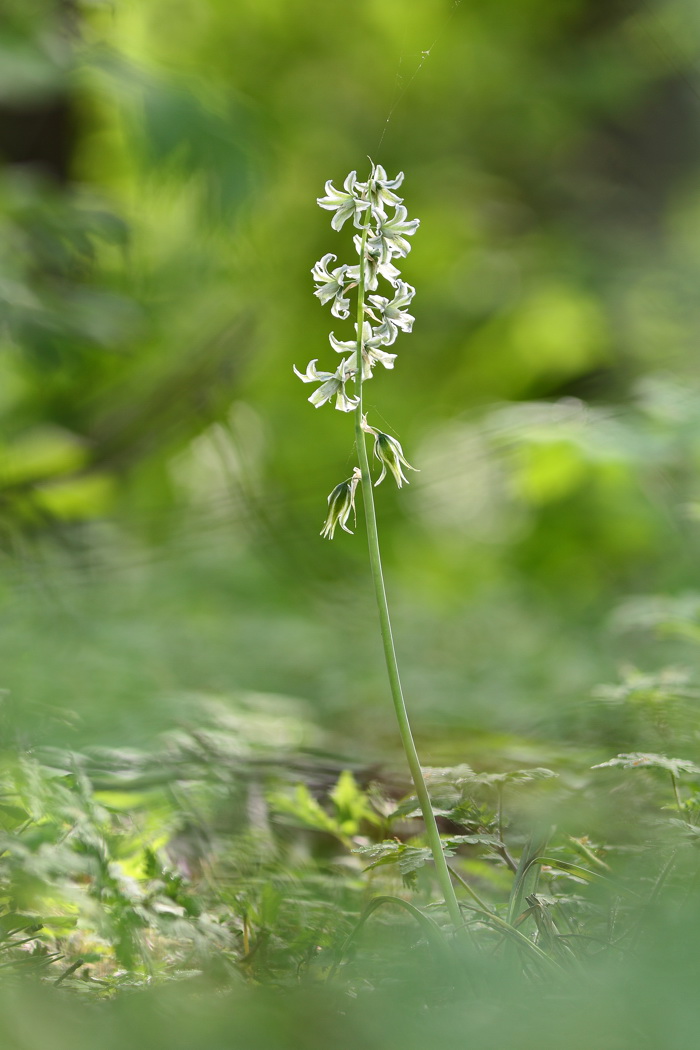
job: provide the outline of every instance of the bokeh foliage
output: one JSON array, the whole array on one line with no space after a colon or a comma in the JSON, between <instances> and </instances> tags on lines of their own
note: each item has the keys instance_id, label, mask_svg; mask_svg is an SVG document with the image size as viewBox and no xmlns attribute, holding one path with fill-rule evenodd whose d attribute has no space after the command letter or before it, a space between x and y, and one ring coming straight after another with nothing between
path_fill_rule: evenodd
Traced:
<instances>
[{"instance_id":1,"label":"bokeh foliage","mask_svg":"<svg viewBox=\"0 0 700 1050\"><path fill-rule=\"evenodd\" d=\"M334 775L315 792L334 813L328 794L344 763L394 773L395 740L375 631L362 535L320 540L326 493L346 475L353 439L347 416L310 408L290 366L328 355L326 314L313 297L309 269L324 252L347 253L350 238L334 234L314 202L325 183L373 160L406 173L406 201L421 223L405 272L417 289L415 333L403 338L395 371L377 378L368 408L396 432L419 472L399 495L379 489L382 533L406 687L426 762L489 769L549 766L566 775L569 794L551 810L573 834L623 835L622 852L639 847L587 770L617 753L657 753L700 761L695 711L700 582L698 575L700 180L699 18L691 0L420 0L359 0L351 7L315 0L6 0L0 18L0 633L5 749L30 753L21 777L10 756L3 766L6 838L32 817L38 881L70 867L82 908L127 920L124 934L100 928L121 966L137 968L128 923L168 924L168 899L200 947L236 954L247 904L233 894L226 903L241 927L200 930L183 887L157 866L163 835L186 837L198 820L231 849L218 807L231 784L183 801L164 790L130 801L92 796L96 744L121 749L124 767L162 761L162 731L190 732L200 704L290 712L301 751L322 745ZM324 898L314 868L291 862L301 910ZM329 899L351 913L365 891L353 867ZM127 866L137 854L146 902L113 876L110 857ZM653 784L639 779L623 798L647 819ZM651 987L651 949L636 962L638 987ZM32 1046L39 1030L18 1023L18 1045ZM252 847L240 863L244 883L260 859ZM76 856L62 840L79 812ZM287 930L289 957L312 948ZM268 924L272 900L248 902ZM274 761L296 768L286 743ZM303 793L294 804L323 820ZM31 792L25 779L43 755ZM221 1039L213 1013L210 1045Z\"/></svg>"},{"instance_id":2,"label":"bokeh foliage","mask_svg":"<svg viewBox=\"0 0 700 1050\"><path fill-rule=\"evenodd\" d=\"M599 624L623 595L695 586L694 472L698 455L696 369L698 102L695 59L696 21L688 4L552 2L415 5L408 10L384 0L359 3L350 16L317 3L57 3L8 4L3 26L2 181L2 535L7 576L25 572L49 537L91 565L155 575L128 604L97 571L91 596L71 598L89 619L134 617L133 601L142 605L140 675L157 650L159 577L184 624L198 606L244 621L274 615L280 630L265 633L281 678L296 673L299 692L347 713L373 707L382 690L353 671L333 641L325 662L316 643L290 661L285 638L318 631L318 602L331 603L337 631L372 649L371 614L364 609L363 540L322 543L317 536L326 494L343 474L353 439L341 414L311 412L289 366L326 353L326 318L310 294L309 266L326 250L344 251L313 202L327 177L340 178L369 153L391 170L404 169L411 211L423 220L406 275L418 288L416 329L392 374L379 379L371 396L422 470L401 499L382 493L382 523L418 704L467 725L495 707L527 724L531 705L574 702L612 661ZM231 668L220 648L196 674L169 687L257 686L246 653ZM201 565L246 562L229 573L221 607ZM11 610L9 638L51 612ZM73 628L56 624L57 647L70 647ZM509 660L493 659L505 631L511 644ZM559 658L546 655L556 634ZM21 683L9 660L9 685Z\"/></svg>"}]
</instances>

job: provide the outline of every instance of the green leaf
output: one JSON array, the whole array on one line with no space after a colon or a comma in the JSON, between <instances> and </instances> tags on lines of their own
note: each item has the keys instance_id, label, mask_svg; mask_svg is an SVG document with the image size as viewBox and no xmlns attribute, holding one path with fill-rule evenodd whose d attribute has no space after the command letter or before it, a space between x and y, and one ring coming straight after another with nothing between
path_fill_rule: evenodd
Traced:
<instances>
[{"instance_id":1,"label":"green leaf","mask_svg":"<svg viewBox=\"0 0 700 1050\"><path fill-rule=\"evenodd\" d=\"M641 768L653 768L663 770L678 778L685 774L700 775L700 766L690 761L677 758L669 758L665 756L653 753L634 752L636 753L623 753L605 762L590 767L596 769L614 767L618 767L626 769Z\"/></svg>"},{"instance_id":2,"label":"green leaf","mask_svg":"<svg viewBox=\"0 0 700 1050\"><path fill-rule=\"evenodd\" d=\"M475 785L498 786L508 784L520 784L553 778L559 775L551 770L543 767L515 770L497 773L476 772L467 765L459 765L454 767L432 767L424 768L424 775L429 786L435 782L456 787L461 789L468 785Z\"/></svg>"},{"instance_id":3,"label":"green leaf","mask_svg":"<svg viewBox=\"0 0 700 1050\"><path fill-rule=\"evenodd\" d=\"M444 847L454 848L460 845L483 845L491 847L503 845L498 836L485 833L477 833L475 834L466 834L450 836L442 840Z\"/></svg>"},{"instance_id":4,"label":"green leaf","mask_svg":"<svg viewBox=\"0 0 700 1050\"><path fill-rule=\"evenodd\" d=\"M292 797L279 793L272 793L268 799L270 806L279 813L292 817L295 822L311 829L328 833L341 838L345 838L345 832L338 822L326 812L312 795L305 784L297 784Z\"/></svg>"},{"instance_id":5,"label":"green leaf","mask_svg":"<svg viewBox=\"0 0 700 1050\"><path fill-rule=\"evenodd\" d=\"M423 913L411 903L401 898L388 895L384 895L376 898L366 907L358 922L348 936L331 971L329 976L334 976L347 953L368 919L377 908L387 905L394 905L409 913L419 924L427 939L435 949L439 959L447 963L451 967L454 963L454 955L450 952L448 944L442 931L433 919Z\"/></svg>"},{"instance_id":6,"label":"green leaf","mask_svg":"<svg viewBox=\"0 0 700 1050\"><path fill-rule=\"evenodd\" d=\"M366 794L357 784L351 771L343 769L336 784L329 796L335 806L338 822L345 834L351 835L356 834L364 820L375 824L379 822L378 816L372 809Z\"/></svg>"},{"instance_id":7,"label":"green leaf","mask_svg":"<svg viewBox=\"0 0 700 1050\"><path fill-rule=\"evenodd\" d=\"M522 784L555 778L559 775L555 772L545 767L536 767L529 769L523 769L491 774L483 773L476 775L475 782L491 786L496 786L508 784Z\"/></svg>"},{"instance_id":8,"label":"green leaf","mask_svg":"<svg viewBox=\"0 0 700 1050\"><path fill-rule=\"evenodd\" d=\"M19 485L44 480L71 473L84 467L87 461L88 453L85 443L81 438L63 428L52 426L42 426L32 429L3 449L3 468L2 481L4 486Z\"/></svg>"},{"instance_id":9,"label":"green leaf","mask_svg":"<svg viewBox=\"0 0 700 1050\"><path fill-rule=\"evenodd\" d=\"M29 815L23 808L9 804L0 804L0 827L4 830L11 831L29 819Z\"/></svg>"},{"instance_id":10,"label":"green leaf","mask_svg":"<svg viewBox=\"0 0 700 1050\"><path fill-rule=\"evenodd\" d=\"M427 847L420 847L393 840L386 840L379 844L355 848L351 851L371 858L372 862L364 870L370 870L379 866L396 864L402 876L410 875L432 860L432 851ZM446 857L454 856L455 848L451 845L449 840L443 840L443 851Z\"/></svg>"},{"instance_id":11,"label":"green leaf","mask_svg":"<svg viewBox=\"0 0 700 1050\"><path fill-rule=\"evenodd\" d=\"M115 493L114 479L105 474L93 473L37 486L33 492L36 504L56 518L66 520L84 520L103 516L112 505Z\"/></svg>"}]
</instances>

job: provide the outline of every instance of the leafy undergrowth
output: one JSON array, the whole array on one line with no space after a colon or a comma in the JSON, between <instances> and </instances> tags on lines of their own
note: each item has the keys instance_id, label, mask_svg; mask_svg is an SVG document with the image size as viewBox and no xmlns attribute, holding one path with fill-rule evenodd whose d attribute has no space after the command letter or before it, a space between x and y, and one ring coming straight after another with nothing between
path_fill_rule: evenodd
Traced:
<instances>
[{"instance_id":1,"label":"leafy undergrowth","mask_svg":"<svg viewBox=\"0 0 700 1050\"><path fill-rule=\"evenodd\" d=\"M355 767L299 743L314 736L285 698L194 699L178 725L150 750L31 748L8 750L3 757L0 784L0 966L9 980L23 976L93 1000L112 999L124 990L176 983L184 989L313 988L348 999L412 988L412 1003L445 1003L486 995L485 986L505 980L540 997L564 981L633 969L660 911L676 922L695 892L700 872L700 765L696 765L695 694L686 677L668 671L654 677L629 670L621 683L598 690L594 702L613 710L633 750L604 757L600 748L568 754L559 771L540 767L488 771L463 765L425 770L462 909L463 929L453 931L437 894L415 797L395 770ZM682 753L646 749L672 739Z\"/></svg>"},{"instance_id":2,"label":"leafy undergrowth","mask_svg":"<svg viewBox=\"0 0 700 1050\"><path fill-rule=\"evenodd\" d=\"M515 762L512 741L497 762L493 747L461 764L424 770L462 910L463 925L455 931L442 905L411 784L392 764L370 766L341 759L293 699L273 696L190 697L173 704L173 726L155 744L129 749L51 747L32 743L32 718L2 702L4 751L0 757L0 981L3 1050L143 1046L166 1050L250 1046L273 1050L338 1046L424 1048L426 1041L525 1050L560 1047L680 1049L694 1044L698 970L695 946L700 929L700 775L698 693L691 672L672 667L653 673L627 668L618 682L599 687L582 709L578 747L531 740L519 750L550 764Z\"/></svg>"}]
</instances>

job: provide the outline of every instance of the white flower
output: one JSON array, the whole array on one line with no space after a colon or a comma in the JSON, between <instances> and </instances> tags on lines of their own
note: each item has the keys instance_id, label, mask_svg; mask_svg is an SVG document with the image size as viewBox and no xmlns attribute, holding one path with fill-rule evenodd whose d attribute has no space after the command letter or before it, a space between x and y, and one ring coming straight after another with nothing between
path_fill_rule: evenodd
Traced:
<instances>
[{"instance_id":1,"label":"white flower","mask_svg":"<svg viewBox=\"0 0 700 1050\"><path fill-rule=\"evenodd\" d=\"M327 253L316 263L311 272L314 280L317 284L317 288L314 293L324 305L332 299L331 313L342 320L349 316L350 303L349 299L343 297L343 284L349 268L346 263L330 271L329 267L330 261L337 261L337 256L331 253Z\"/></svg>"},{"instance_id":2,"label":"white flower","mask_svg":"<svg viewBox=\"0 0 700 1050\"><path fill-rule=\"evenodd\" d=\"M332 228L339 232L346 221L351 216L356 227L361 228L360 216L369 206L369 202L361 199L355 194L356 187L356 172L352 171L346 178L344 182L344 192L335 189L331 180L325 183L326 196L316 199L319 206L327 210L336 212L331 221Z\"/></svg>"},{"instance_id":3,"label":"white flower","mask_svg":"<svg viewBox=\"0 0 700 1050\"><path fill-rule=\"evenodd\" d=\"M352 361L354 372L356 375L356 366L355 368L357 349L357 344L356 340L341 341L335 338L334 333L329 334L329 340L332 347L337 353L350 353L352 356L347 360ZM372 363L369 358L363 347L362 354L362 380L364 381L372 378Z\"/></svg>"},{"instance_id":4,"label":"white flower","mask_svg":"<svg viewBox=\"0 0 700 1050\"><path fill-rule=\"evenodd\" d=\"M371 253L379 257L381 265L389 262L392 256L406 256L412 247L405 237L411 236L415 233L420 223L419 219L407 220L407 209L402 205L397 205L394 216L390 219L379 219L377 226L376 235L368 240Z\"/></svg>"},{"instance_id":5,"label":"white flower","mask_svg":"<svg viewBox=\"0 0 700 1050\"><path fill-rule=\"evenodd\" d=\"M394 341L395 335L389 339L373 331L369 322L364 320L362 338L363 380L372 377L372 367L376 364L382 364L385 368L390 369L394 367L395 354L387 353L380 348ZM329 336L330 344L337 353L356 353L357 339L345 341L337 340L333 332ZM357 333L357 323L354 329Z\"/></svg>"},{"instance_id":6,"label":"white flower","mask_svg":"<svg viewBox=\"0 0 700 1050\"><path fill-rule=\"evenodd\" d=\"M342 360L335 373L316 370L316 358L308 364L305 374L300 372L293 366L295 374L305 383L317 382L321 384L307 400L317 408L336 397L336 409L347 412L354 410L358 402L357 397L351 397L346 393L345 384L355 376L356 370L350 360Z\"/></svg>"},{"instance_id":7,"label":"white flower","mask_svg":"<svg viewBox=\"0 0 700 1050\"><path fill-rule=\"evenodd\" d=\"M372 207L373 214L378 217L384 214L384 206L395 207L404 201L391 191L399 188L404 178L403 171L393 179L389 179L383 166L373 164L371 174L367 183L358 183L357 187L361 192L363 197L369 201Z\"/></svg>"},{"instance_id":8,"label":"white flower","mask_svg":"<svg viewBox=\"0 0 700 1050\"><path fill-rule=\"evenodd\" d=\"M369 302L380 312L382 319L380 326L377 330L377 335L387 336L382 340L386 343L392 343L396 337L398 329L410 333L415 319L410 313L405 312L404 308L409 305L415 293L415 289L403 281L397 281L395 296L391 301L382 296L374 295L369 296Z\"/></svg>"},{"instance_id":9,"label":"white flower","mask_svg":"<svg viewBox=\"0 0 700 1050\"><path fill-rule=\"evenodd\" d=\"M389 261L381 263L379 256L372 254L369 250L369 244L367 244L365 254L365 290L374 291L378 286L378 275L383 277L395 286L400 275L400 270ZM359 283L360 275L360 264L347 268L347 277L354 284ZM355 235L354 242L358 255L362 255L362 239L360 235Z\"/></svg>"},{"instance_id":10,"label":"white flower","mask_svg":"<svg viewBox=\"0 0 700 1050\"><path fill-rule=\"evenodd\" d=\"M355 516L355 494L358 483L361 479L361 473L359 468L355 467L351 478L337 485L328 497L329 512L320 535L331 540L334 536L335 528L339 524L344 531L352 534L352 530L347 527L347 522L351 513Z\"/></svg>"}]
</instances>

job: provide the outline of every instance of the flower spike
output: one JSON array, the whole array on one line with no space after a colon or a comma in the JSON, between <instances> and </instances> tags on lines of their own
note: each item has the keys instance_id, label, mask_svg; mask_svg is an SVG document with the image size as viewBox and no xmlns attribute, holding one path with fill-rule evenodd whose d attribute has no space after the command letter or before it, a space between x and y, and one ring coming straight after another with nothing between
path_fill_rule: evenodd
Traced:
<instances>
[{"instance_id":1,"label":"flower spike","mask_svg":"<svg viewBox=\"0 0 700 1050\"><path fill-rule=\"evenodd\" d=\"M325 195L317 199L320 207L333 213L330 225L339 232L349 219L360 232L352 237L358 260L352 265L338 262L336 254L328 252L315 264L311 272L315 285L315 295L323 305L329 305L333 316L345 321L350 315L350 291L363 289L357 305L358 315L353 338L338 338L333 331L329 336L330 348L344 356L334 371L320 370L314 358L303 373L294 367L295 373L302 382L318 384L308 400L317 408L333 401L339 411L361 413L362 385L373 378L377 365L392 371L398 354L387 350L396 343L399 333L412 331L414 318L408 309L416 291L403 280L395 261L407 255L419 223L418 219L409 219L401 197L396 192L403 183L403 172L391 179L382 165L372 163L369 179L359 183L355 170L348 174L338 191L330 180L325 185ZM408 481L405 471L414 469L405 457L399 440L369 426L362 415L361 428L374 438L374 457L382 467L376 486L391 472L399 488ZM332 539L337 526L348 532L347 523L354 510L355 491L362 475L357 467L351 478L337 486L329 497L329 512L321 535ZM379 289L380 281L386 281L391 290L384 296ZM352 395L347 389L347 383L355 384ZM364 446L360 452L368 469Z\"/></svg>"}]
</instances>

